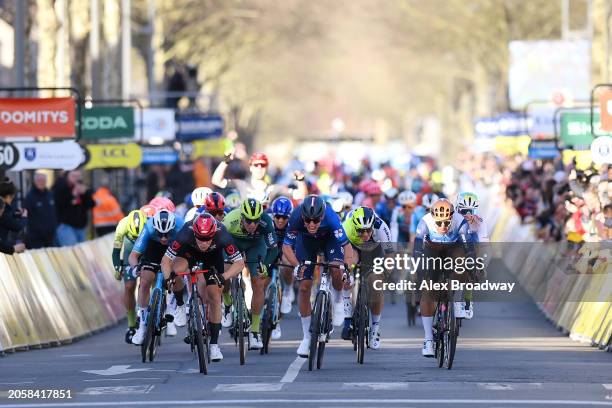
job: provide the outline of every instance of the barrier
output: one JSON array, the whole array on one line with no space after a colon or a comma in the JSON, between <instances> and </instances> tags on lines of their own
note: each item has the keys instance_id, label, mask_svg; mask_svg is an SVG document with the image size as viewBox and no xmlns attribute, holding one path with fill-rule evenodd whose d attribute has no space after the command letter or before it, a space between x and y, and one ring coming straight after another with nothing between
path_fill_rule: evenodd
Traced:
<instances>
[{"instance_id":1,"label":"barrier","mask_svg":"<svg viewBox=\"0 0 612 408\"><path fill-rule=\"evenodd\" d=\"M497 203L491 199L486 214L491 214L491 208L502 208L494 223L495 227L491 235L491 242L503 243L498 253L507 267L530 296L535 300L539 308L546 317L564 333L569 335L571 339L596 346L603 350L612 351L612 255L608 249L598 249L591 245L582 247L575 258L568 260L566 255L568 248L564 242L549 246L539 245L528 248L522 243L535 241L533 227L529 225L522 225L519 217L509 203Z\"/></svg>"},{"instance_id":2,"label":"barrier","mask_svg":"<svg viewBox=\"0 0 612 408\"><path fill-rule=\"evenodd\" d=\"M114 273L110 256L113 240L112 235L70 247L33 250L11 256L0 254L0 270L2 274L0 281L0 354L17 350L23 350L34 347L52 346L67 343L115 324L123 318L125 313L122 303L122 285L114 279Z\"/></svg>"}]
</instances>

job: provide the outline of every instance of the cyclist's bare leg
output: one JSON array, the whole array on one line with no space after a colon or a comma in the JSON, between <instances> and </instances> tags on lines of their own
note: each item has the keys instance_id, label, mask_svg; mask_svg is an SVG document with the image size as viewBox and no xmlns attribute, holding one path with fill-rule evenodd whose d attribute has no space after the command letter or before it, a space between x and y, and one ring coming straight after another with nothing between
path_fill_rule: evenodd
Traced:
<instances>
[{"instance_id":1,"label":"cyclist's bare leg","mask_svg":"<svg viewBox=\"0 0 612 408\"><path fill-rule=\"evenodd\" d=\"M148 305L150 294L150 290L153 283L155 279L155 274L151 271L146 269L142 269L140 275L140 282L138 294L138 304L139 308L146 309Z\"/></svg>"},{"instance_id":2,"label":"cyclist's bare leg","mask_svg":"<svg viewBox=\"0 0 612 408\"><path fill-rule=\"evenodd\" d=\"M136 303L135 290L136 292L136 280L133 280L125 282L124 293L124 304L127 311L134 310Z\"/></svg>"},{"instance_id":3,"label":"cyclist's bare leg","mask_svg":"<svg viewBox=\"0 0 612 408\"><path fill-rule=\"evenodd\" d=\"M309 317L312 311L311 306L310 299L310 295L312 288L313 284L313 280L302 280L299 285L298 300L299 311L302 318Z\"/></svg>"},{"instance_id":4,"label":"cyclist's bare leg","mask_svg":"<svg viewBox=\"0 0 612 408\"><path fill-rule=\"evenodd\" d=\"M270 278L264 278L257 276L251 280L253 291L253 296L251 302L251 306L252 314L260 314L264 304L265 300L264 298L265 290L270 281Z\"/></svg>"},{"instance_id":5,"label":"cyclist's bare leg","mask_svg":"<svg viewBox=\"0 0 612 408\"><path fill-rule=\"evenodd\" d=\"M220 288L216 285L206 285L205 289L206 295L206 300L208 307L208 319L210 323L210 344L218 344L218 339L221 328L221 319L222 309L221 304L222 292L222 288ZM200 291L200 285L198 285L198 291Z\"/></svg>"}]
</instances>

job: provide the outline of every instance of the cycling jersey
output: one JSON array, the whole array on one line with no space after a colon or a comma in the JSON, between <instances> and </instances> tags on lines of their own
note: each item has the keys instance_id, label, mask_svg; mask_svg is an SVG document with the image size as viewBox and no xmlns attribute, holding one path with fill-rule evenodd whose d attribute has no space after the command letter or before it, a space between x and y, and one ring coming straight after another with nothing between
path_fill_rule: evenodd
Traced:
<instances>
[{"instance_id":1,"label":"cycling jersey","mask_svg":"<svg viewBox=\"0 0 612 408\"><path fill-rule=\"evenodd\" d=\"M459 213L454 212L451 219L451 224L447 233L443 234L437 232L437 228L433 217L431 213L426 214L419 223L416 230L415 240L427 240L428 242L441 243L451 243L463 240L467 241L468 232L468 223Z\"/></svg>"},{"instance_id":2,"label":"cycling jersey","mask_svg":"<svg viewBox=\"0 0 612 408\"><path fill-rule=\"evenodd\" d=\"M127 235L128 228L129 222L129 215L120 220L115 230L114 242L113 247L116 248L122 248L124 240L124 238L129 239Z\"/></svg>"},{"instance_id":3,"label":"cycling jersey","mask_svg":"<svg viewBox=\"0 0 612 408\"><path fill-rule=\"evenodd\" d=\"M348 244L348 239L346 233L338 216L329 205L326 205L325 213L320 225L316 233L310 234L307 229L302 218L300 205L293 210L288 223L287 232L283 243L287 245L294 246L298 235L313 239L321 239L325 240L332 239L336 241L341 246Z\"/></svg>"},{"instance_id":4,"label":"cycling jersey","mask_svg":"<svg viewBox=\"0 0 612 408\"><path fill-rule=\"evenodd\" d=\"M147 220L147 221L143 230L134 244L133 251L137 252L143 255L143 260L152 263L160 263L163 256L166 250L167 246L160 243L160 234L153 228L153 216ZM174 229L168 233L168 242L170 243L175 239L178 232L183 226L184 222L181 218L177 217L175 219L176 224Z\"/></svg>"},{"instance_id":5,"label":"cycling jersey","mask_svg":"<svg viewBox=\"0 0 612 408\"><path fill-rule=\"evenodd\" d=\"M383 248L386 253L392 252L393 249L391 243L391 233L386 223L382 219L375 215L375 220L373 226L373 231L371 241L378 243L382 243ZM346 218L346 219L342 225L351 244L356 247L360 248L364 243L357 231L357 229L353 221L353 215L354 211L350 211Z\"/></svg>"},{"instance_id":6,"label":"cycling jersey","mask_svg":"<svg viewBox=\"0 0 612 408\"><path fill-rule=\"evenodd\" d=\"M391 218L390 231L391 229L391 238L392 242L409 242L410 238L411 223L412 213L409 219L405 216L401 207L396 207L393 211Z\"/></svg>"},{"instance_id":7,"label":"cycling jersey","mask_svg":"<svg viewBox=\"0 0 612 408\"><path fill-rule=\"evenodd\" d=\"M388 203L383 202L379 202L376 206L375 211L376 215L379 217L388 225L391 223L391 219L394 209L390 209L387 204Z\"/></svg>"},{"instance_id":8,"label":"cycling jersey","mask_svg":"<svg viewBox=\"0 0 612 408\"><path fill-rule=\"evenodd\" d=\"M422 218L428 213L426 208L423 206L417 206L413 211L411 216L410 225L410 234L414 235L416 232L418 226Z\"/></svg>"},{"instance_id":9,"label":"cycling jersey","mask_svg":"<svg viewBox=\"0 0 612 408\"><path fill-rule=\"evenodd\" d=\"M260 199L265 196L269 197L272 200L279 196L283 196L292 197L294 190L282 185L274 184L265 184L265 188L257 188L247 181L240 179L229 179L226 188L233 188L238 191L242 199L253 198Z\"/></svg>"},{"instance_id":10,"label":"cycling jersey","mask_svg":"<svg viewBox=\"0 0 612 408\"><path fill-rule=\"evenodd\" d=\"M473 215L466 220L468 223L468 238L471 242L476 243L481 242L479 243L489 242L488 228L485 220L477 215Z\"/></svg>"}]
</instances>

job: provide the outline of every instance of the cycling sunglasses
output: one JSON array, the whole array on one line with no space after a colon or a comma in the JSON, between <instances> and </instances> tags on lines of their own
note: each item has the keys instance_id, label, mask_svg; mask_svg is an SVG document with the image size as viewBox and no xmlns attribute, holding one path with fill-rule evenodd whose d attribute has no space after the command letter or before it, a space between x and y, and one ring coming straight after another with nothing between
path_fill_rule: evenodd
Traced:
<instances>
[{"instance_id":1,"label":"cycling sunglasses","mask_svg":"<svg viewBox=\"0 0 612 408\"><path fill-rule=\"evenodd\" d=\"M450 227L451 223L451 220L446 220L444 221L435 221L436 226L441 227L446 227L446 228Z\"/></svg>"},{"instance_id":2,"label":"cycling sunglasses","mask_svg":"<svg viewBox=\"0 0 612 408\"><path fill-rule=\"evenodd\" d=\"M405 209L410 209L415 208L415 205L409 204L405 204L407 205L402 205L402 208Z\"/></svg>"},{"instance_id":3,"label":"cycling sunglasses","mask_svg":"<svg viewBox=\"0 0 612 408\"><path fill-rule=\"evenodd\" d=\"M247 224L256 224L260 222L260 218L254 219L255 220L248 219L243 217L243 221Z\"/></svg>"},{"instance_id":4,"label":"cycling sunglasses","mask_svg":"<svg viewBox=\"0 0 612 408\"><path fill-rule=\"evenodd\" d=\"M212 237L208 237L206 238L202 237L198 237L196 234L195 236L196 240L202 242L208 242L212 240L214 238Z\"/></svg>"},{"instance_id":5,"label":"cycling sunglasses","mask_svg":"<svg viewBox=\"0 0 612 408\"><path fill-rule=\"evenodd\" d=\"M367 228L363 229L357 228L356 230L358 234L368 233L372 231L372 228Z\"/></svg>"},{"instance_id":6,"label":"cycling sunglasses","mask_svg":"<svg viewBox=\"0 0 612 408\"><path fill-rule=\"evenodd\" d=\"M169 235L166 233L162 234L160 234L159 237L161 239L165 239L169 238Z\"/></svg>"},{"instance_id":7,"label":"cycling sunglasses","mask_svg":"<svg viewBox=\"0 0 612 408\"><path fill-rule=\"evenodd\" d=\"M253 167L257 167L262 168L268 167L264 164L262 163L256 163L252 164Z\"/></svg>"},{"instance_id":8,"label":"cycling sunglasses","mask_svg":"<svg viewBox=\"0 0 612 408\"><path fill-rule=\"evenodd\" d=\"M211 215L215 216L224 215L224 210L210 210L212 211L208 211Z\"/></svg>"},{"instance_id":9,"label":"cycling sunglasses","mask_svg":"<svg viewBox=\"0 0 612 408\"><path fill-rule=\"evenodd\" d=\"M323 218L303 218L304 223L307 224L317 224L321 223L322 219Z\"/></svg>"},{"instance_id":10,"label":"cycling sunglasses","mask_svg":"<svg viewBox=\"0 0 612 408\"><path fill-rule=\"evenodd\" d=\"M472 215L474 214L474 210L472 209L461 209L457 211L462 215L468 215L468 214Z\"/></svg>"},{"instance_id":11,"label":"cycling sunglasses","mask_svg":"<svg viewBox=\"0 0 612 408\"><path fill-rule=\"evenodd\" d=\"M284 215L276 215L276 213L273 217L278 220L285 220L289 219L289 217Z\"/></svg>"}]
</instances>

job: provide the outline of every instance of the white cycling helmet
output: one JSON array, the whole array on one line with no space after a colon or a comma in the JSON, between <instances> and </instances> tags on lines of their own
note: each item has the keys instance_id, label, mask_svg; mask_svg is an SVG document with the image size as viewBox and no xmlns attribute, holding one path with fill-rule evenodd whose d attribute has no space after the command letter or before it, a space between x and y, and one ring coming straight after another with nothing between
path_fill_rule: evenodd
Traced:
<instances>
[{"instance_id":1,"label":"white cycling helmet","mask_svg":"<svg viewBox=\"0 0 612 408\"><path fill-rule=\"evenodd\" d=\"M341 213L344 209L344 206L345 202L343 198L339 197L334 199L331 204L332 205L332 209L337 213Z\"/></svg>"},{"instance_id":2,"label":"white cycling helmet","mask_svg":"<svg viewBox=\"0 0 612 408\"><path fill-rule=\"evenodd\" d=\"M464 209L473 210L477 209L479 205L478 197L475 193L469 192L464 192L457 195L456 206L458 212Z\"/></svg>"},{"instance_id":3,"label":"white cycling helmet","mask_svg":"<svg viewBox=\"0 0 612 408\"><path fill-rule=\"evenodd\" d=\"M400 193L398 197L398 201L400 205L415 204L417 199L416 195L413 191L407 190L406 190L401 193Z\"/></svg>"},{"instance_id":4,"label":"white cycling helmet","mask_svg":"<svg viewBox=\"0 0 612 408\"><path fill-rule=\"evenodd\" d=\"M345 206L352 206L353 202L353 198L354 199L352 194L346 191L343 191L339 192L335 195L339 198L342 198Z\"/></svg>"},{"instance_id":5,"label":"white cycling helmet","mask_svg":"<svg viewBox=\"0 0 612 408\"><path fill-rule=\"evenodd\" d=\"M392 200L396 198L398 194L398 190L396 188L392 187L390 188L389 188L384 191L384 195L387 200Z\"/></svg>"},{"instance_id":6,"label":"white cycling helmet","mask_svg":"<svg viewBox=\"0 0 612 408\"><path fill-rule=\"evenodd\" d=\"M206 187L199 187L195 189L194 189L191 195L191 200L194 206L203 206L207 195L213 191L210 188Z\"/></svg>"},{"instance_id":7,"label":"white cycling helmet","mask_svg":"<svg viewBox=\"0 0 612 408\"><path fill-rule=\"evenodd\" d=\"M165 209L162 209L155 214L152 221L154 229L161 234L167 234L175 228L176 222L174 213L171 212Z\"/></svg>"},{"instance_id":8,"label":"white cycling helmet","mask_svg":"<svg viewBox=\"0 0 612 408\"><path fill-rule=\"evenodd\" d=\"M198 208L196 207L191 207L193 208L189 209L185 215L184 220L186 222L188 222L194 219L196 214L197 214Z\"/></svg>"},{"instance_id":9,"label":"white cycling helmet","mask_svg":"<svg viewBox=\"0 0 612 408\"><path fill-rule=\"evenodd\" d=\"M423 195L422 200L422 204L425 208L429 209L435 202L439 200L439 196L433 193L428 193Z\"/></svg>"}]
</instances>

